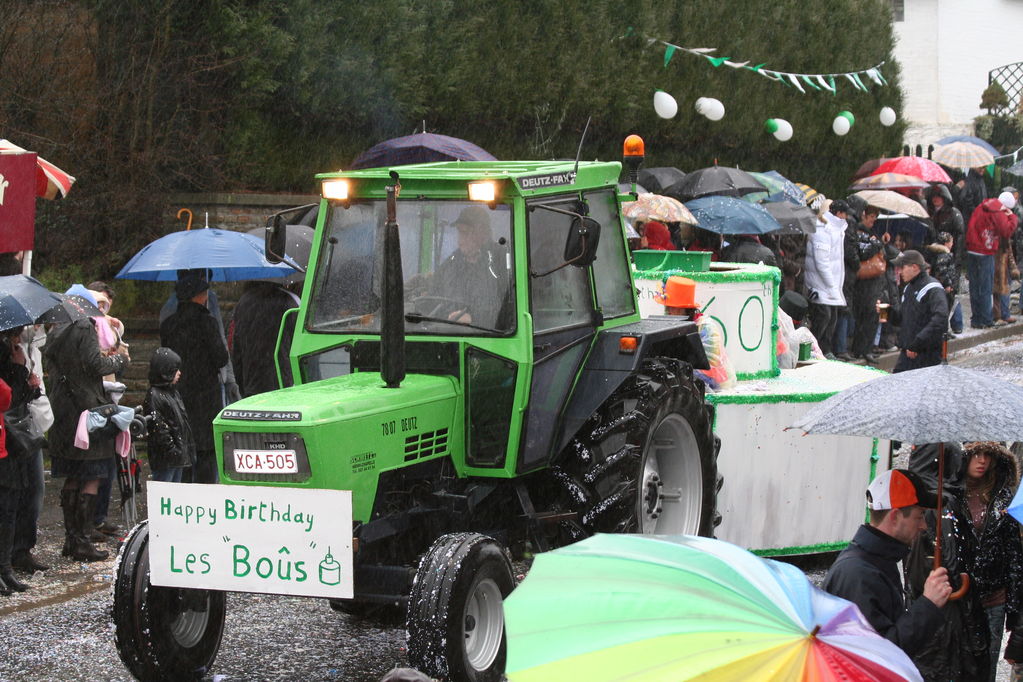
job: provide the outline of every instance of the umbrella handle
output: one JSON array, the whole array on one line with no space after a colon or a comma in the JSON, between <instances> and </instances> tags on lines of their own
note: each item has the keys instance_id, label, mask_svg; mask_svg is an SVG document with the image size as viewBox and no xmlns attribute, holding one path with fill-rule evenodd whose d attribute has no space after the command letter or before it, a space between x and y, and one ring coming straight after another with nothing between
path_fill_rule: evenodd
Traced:
<instances>
[{"instance_id":1,"label":"umbrella handle","mask_svg":"<svg viewBox=\"0 0 1023 682\"><path fill-rule=\"evenodd\" d=\"M969 590L971 581L969 575L965 573L960 573L961 587L957 590L950 594L949 599L951 601L955 601L961 599Z\"/></svg>"},{"instance_id":2,"label":"umbrella handle","mask_svg":"<svg viewBox=\"0 0 1023 682\"><path fill-rule=\"evenodd\" d=\"M186 231L190 230L192 225L193 218L193 214L191 210L187 208L180 208L175 217L180 220L183 213L187 215L187 220Z\"/></svg>"}]
</instances>

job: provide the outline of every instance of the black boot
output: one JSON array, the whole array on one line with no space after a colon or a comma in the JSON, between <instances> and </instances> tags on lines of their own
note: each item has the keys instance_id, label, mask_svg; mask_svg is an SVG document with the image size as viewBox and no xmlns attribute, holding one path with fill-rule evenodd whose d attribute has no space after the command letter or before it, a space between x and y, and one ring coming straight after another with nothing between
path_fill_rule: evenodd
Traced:
<instances>
[{"instance_id":1,"label":"black boot","mask_svg":"<svg viewBox=\"0 0 1023 682\"><path fill-rule=\"evenodd\" d=\"M72 553L72 549L74 545L74 539L77 534L78 513L77 509L79 493L79 489L63 489L61 492L61 507L63 512L63 516L65 531L65 538L61 553L64 557L70 557Z\"/></svg>"},{"instance_id":2,"label":"black boot","mask_svg":"<svg viewBox=\"0 0 1023 682\"><path fill-rule=\"evenodd\" d=\"M47 571L52 567L42 563L32 554L31 550L21 550L13 553L12 558L12 566L17 570L23 571L31 574L40 571Z\"/></svg>"},{"instance_id":3,"label":"black boot","mask_svg":"<svg viewBox=\"0 0 1023 682\"><path fill-rule=\"evenodd\" d=\"M12 594L12 590L0 577L0 596L8 596Z\"/></svg>"},{"instance_id":4,"label":"black boot","mask_svg":"<svg viewBox=\"0 0 1023 682\"><path fill-rule=\"evenodd\" d=\"M10 591L23 592L28 589L28 585L21 582L14 576L11 564L11 556L15 529L13 523L0 523L0 579Z\"/></svg>"},{"instance_id":5,"label":"black boot","mask_svg":"<svg viewBox=\"0 0 1023 682\"><path fill-rule=\"evenodd\" d=\"M72 558L79 561L98 561L107 559L110 553L98 549L89 541L87 529L91 529L94 517L97 498L96 494L79 493L76 507L77 515L76 532L71 554Z\"/></svg>"}]
</instances>

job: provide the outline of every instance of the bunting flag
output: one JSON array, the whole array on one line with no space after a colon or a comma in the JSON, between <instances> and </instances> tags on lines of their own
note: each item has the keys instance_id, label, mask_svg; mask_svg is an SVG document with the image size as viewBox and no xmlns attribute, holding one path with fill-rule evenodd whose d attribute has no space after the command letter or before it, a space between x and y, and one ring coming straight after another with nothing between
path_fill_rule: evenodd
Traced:
<instances>
[{"instance_id":1,"label":"bunting flag","mask_svg":"<svg viewBox=\"0 0 1023 682\"><path fill-rule=\"evenodd\" d=\"M873 84L879 87L887 86L887 82L881 72L883 61L873 67L844 72L826 73L794 73L763 68L767 63L761 63L751 66L751 60L733 61L731 57L720 57L715 55L716 48L688 48L655 39L649 39L650 44L656 43L665 46L664 66L667 67L676 53L685 52L702 58L716 68L722 66L751 71L771 80L793 88L804 94L808 91L827 92L837 95L836 79L843 77L858 91L868 92L868 84Z\"/></svg>"}]
</instances>

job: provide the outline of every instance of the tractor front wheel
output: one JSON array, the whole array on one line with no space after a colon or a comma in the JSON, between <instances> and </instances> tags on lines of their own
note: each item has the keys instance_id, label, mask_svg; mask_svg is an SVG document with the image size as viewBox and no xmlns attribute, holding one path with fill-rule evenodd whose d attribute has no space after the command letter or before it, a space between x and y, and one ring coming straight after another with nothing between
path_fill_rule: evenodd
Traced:
<instances>
[{"instance_id":1,"label":"tractor front wheel","mask_svg":"<svg viewBox=\"0 0 1023 682\"><path fill-rule=\"evenodd\" d=\"M409 661L413 666L432 676L458 682L496 682L502 678L506 659L503 602L514 586L511 562L507 552L496 540L476 533L458 533L441 536L423 557L415 576L409 600L407 624Z\"/></svg>"},{"instance_id":2,"label":"tractor front wheel","mask_svg":"<svg viewBox=\"0 0 1023 682\"><path fill-rule=\"evenodd\" d=\"M149 536L147 522L143 522L134 528L122 546L117 563L115 582L113 611L117 649L122 660L131 673L140 680L165 681L200 678L208 671L218 653L225 623L226 601L225 592L196 589L184 589L154 586L149 583Z\"/></svg>"}]
</instances>

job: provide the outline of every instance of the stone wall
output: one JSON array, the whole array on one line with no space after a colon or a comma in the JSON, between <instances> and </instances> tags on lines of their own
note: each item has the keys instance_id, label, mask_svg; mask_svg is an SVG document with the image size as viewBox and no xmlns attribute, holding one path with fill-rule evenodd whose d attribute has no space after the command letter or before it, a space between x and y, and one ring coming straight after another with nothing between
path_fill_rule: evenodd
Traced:
<instances>
[{"instance_id":1,"label":"stone wall","mask_svg":"<svg viewBox=\"0 0 1023 682\"><path fill-rule=\"evenodd\" d=\"M187 219L187 214L177 217L179 210L188 208L192 212L193 219L192 228L204 227L208 216L209 227L242 231L265 226L267 217L284 209L319 202L318 195L291 194L221 193L208 193L206 194L182 194L171 197L171 209L166 217L166 223L173 226L168 232L182 229Z\"/></svg>"}]
</instances>

